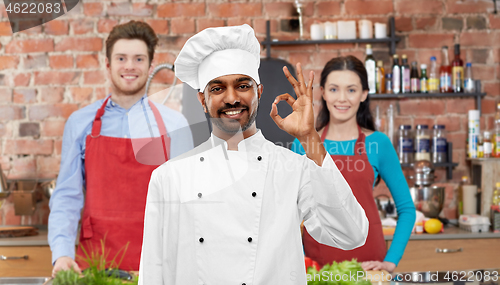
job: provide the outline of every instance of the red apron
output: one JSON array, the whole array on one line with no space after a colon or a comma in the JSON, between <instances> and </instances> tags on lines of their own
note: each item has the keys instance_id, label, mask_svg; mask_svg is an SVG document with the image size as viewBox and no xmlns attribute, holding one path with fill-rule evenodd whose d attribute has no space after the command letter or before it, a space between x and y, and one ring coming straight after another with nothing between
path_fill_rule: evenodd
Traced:
<instances>
[{"instance_id":1,"label":"red apron","mask_svg":"<svg viewBox=\"0 0 500 285\"><path fill-rule=\"evenodd\" d=\"M86 137L85 165L86 193L77 257L77 261L81 269L88 267L86 260L87 256L82 249L82 245L89 256L104 255L107 261L105 268L111 267L114 258L120 269L138 271L139 267L142 244L145 208L148 186L152 171L160 164L168 160L168 151L170 147L170 139L167 134L162 118L154 104L149 102L162 137L156 138L133 139L102 136L100 134L102 122L101 118L105 111L105 107L110 97L108 97L97 112L92 128L92 133ZM104 253L102 253L102 244L104 240ZM137 145L145 146L138 150ZM152 162L159 163L154 166ZM155 160L151 160L154 154Z\"/></svg>"},{"instance_id":2,"label":"red apron","mask_svg":"<svg viewBox=\"0 0 500 285\"><path fill-rule=\"evenodd\" d=\"M386 254L386 246L378 210L373 197L373 192L374 172L366 154L365 141L365 136L358 125L358 138L355 144L354 156L340 155L331 155L337 166L350 186L358 202L363 208L369 221L369 230L366 242L363 246L352 250L343 250L318 243L315 239L310 236L304 227L303 240L305 255L310 258L318 262L321 266L334 261L340 262L356 258L358 262L377 260L378 261L383 261ZM323 142L328 131L328 124L322 134L321 139Z\"/></svg>"}]
</instances>

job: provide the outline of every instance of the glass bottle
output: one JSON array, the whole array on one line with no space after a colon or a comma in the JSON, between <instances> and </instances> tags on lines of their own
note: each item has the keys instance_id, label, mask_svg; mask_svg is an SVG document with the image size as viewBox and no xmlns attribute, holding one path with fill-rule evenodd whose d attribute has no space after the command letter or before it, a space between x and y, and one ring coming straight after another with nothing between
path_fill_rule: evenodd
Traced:
<instances>
[{"instance_id":1,"label":"glass bottle","mask_svg":"<svg viewBox=\"0 0 500 285\"><path fill-rule=\"evenodd\" d=\"M411 68L410 77L411 93L418 93L420 90L420 80L418 71L417 62L413 60Z\"/></svg>"},{"instance_id":2,"label":"glass bottle","mask_svg":"<svg viewBox=\"0 0 500 285\"><path fill-rule=\"evenodd\" d=\"M431 160L430 153L430 137L428 127L427 125L417 125L415 133L415 161L421 160L425 160L429 161Z\"/></svg>"},{"instance_id":3,"label":"glass bottle","mask_svg":"<svg viewBox=\"0 0 500 285\"><path fill-rule=\"evenodd\" d=\"M421 68L420 85L420 92L423 93L429 93L428 83L427 70L427 65L425 64L421 64Z\"/></svg>"},{"instance_id":4,"label":"glass bottle","mask_svg":"<svg viewBox=\"0 0 500 285\"><path fill-rule=\"evenodd\" d=\"M478 143L477 158L483 158L484 156L484 143L483 136L484 135L480 134L478 136Z\"/></svg>"},{"instance_id":5,"label":"glass bottle","mask_svg":"<svg viewBox=\"0 0 500 285\"><path fill-rule=\"evenodd\" d=\"M407 57L404 53L402 56L401 73L401 93L410 93L411 89L411 85L410 68Z\"/></svg>"},{"instance_id":6,"label":"glass bottle","mask_svg":"<svg viewBox=\"0 0 500 285\"><path fill-rule=\"evenodd\" d=\"M460 217L460 215L463 215L463 186L466 185L470 185L468 176L462 176L462 179L459 185L457 193L457 216Z\"/></svg>"},{"instance_id":7,"label":"glass bottle","mask_svg":"<svg viewBox=\"0 0 500 285\"><path fill-rule=\"evenodd\" d=\"M400 125L399 130L398 148L398 152L399 160L401 164L405 164L412 163L413 161L413 152L414 148L413 143L413 137L411 129L411 125Z\"/></svg>"},{"instance_id":8,"label":"glass bottle","mask_svg":"<svg viewBox=\"0 0 500 285\"><path fill-rule=\"evenodd\" d=\"M447 143L445 127L444 125L434 125L433 128L432 154L432 162L435 163L446 163L447 161Z\"/></svg>"},{"instance_id":9,"label":"glass bottle","mask_svg":"<svg viewBox=\"0 0 500 285\"><path fill-rule=\"evenodd\" d=\"M386 93L385 90L385 71L383 65L383 61L379 61L377 62L376 77L376 88L377 94L382 94Z\"/></svg>"},{"instance_id":10,"label":"glass bottle","mask_svg":"<svg viewBox=\"0 0 500 285\"><path fill-rule=\"evenodd\" d=\"M442 63L440 69L440 92L443 93L449 93L453 92L452 84L451 79L452 71L451 67L449 63L448 54L448 47L443 45L442 50Z\"/></svg>"},{"instance_id":11,"label":"glass bottle","mask_svg":"<svg viewBox=\"0 0 500 285\"><path fill-rule=\"evenodd\" d=\"M472 67L470 62L466 64L465 74L464 83L464 92L467 93L474 93L475 91L475 86L472 74Z\"/></svg>"},{"instance_id":12,"label":"glass bottle","mask_svg":"<svg viewBox=\"0 0 500 285\"><path fill-rule=\"evenodd\" d=\"M493 192L492 199L492 205L496 206L499 205L500 205L500 182L496 182L495 188Z\"/></svg>"},{"instance_id":13,"label":"glass bottle","mask_svg":"<svg viewBox=\"0 0 500 285\"><path fill-rule=\"evenodd\" d=\"M495 157L500 158L500 103L498 103L497 106L497 110L496 112L494 124L495 128L494 133L495 131L495 137L494 142L495 144L494 149Z\"/></svg>"},{"instance_id":14,"label":"glass bottle","mask_svg":"<svg viewBox=\"0 0 500 285\"><path fill-rule=\"evenodd\" d=\"M484 158L490 158L492 155L492 137L490 132L488 131L484 131L483 138L484 142L483 143Z\"/></svg>"},{"instance_id":15,"label":"glass bottle","mask_svg":"<svg viewBox=\"0 0 500 285\"><path fill-rule=\"evenodd\" d=\"M436 57L432 56L431 59L431 63L429 75L429 93L438 93L439 91L439 85L440 87L439 81L437 65L436 61Z\"/></svg>"},{"instance_id":16,"label":"glass bottle","mask_svg":"<svg viewBox=\"0 0 500 285\"><path fill-rule=\"evenodd\" d=\"M463 62L461 58L460 57L460 46L459 44L455 44L454 49L454 59L452 62L452 80L453 90L455 93L459 93L464 91L463 84L464 75Z\"/></svg>"},{"instance_id":17,"label":"glass bottle","mask_svg":"<svg viewBox=\"0 0 500 285\"><path fill-rule=\"evenodd\" d=\"M393 55L392 77L392 93L397 94L401 93L401 68L399 65L399 58L397 54Z\"/></svg>"},{"instance_id":18,"label":"glass bottle","mask_svg":"<svg viewBox=\"0 0 500 285\"><path fill-rule=\"evenodd\" d=\"M392 75L391 73L387 73L385 76L385 92L389 94L391 94L393 91L392 83L393 83Z\"/></svg>"},{"instance_id":19,"label":"glass bottle","mask_svg":"<svg viewBox=\"0 0 500 285\"><path fill-rule=\"evenodd\" d=\"M376 63L375 59L373 55L372 49L370 44L367 44L366 47L365 67L366 67L368 77L369 93L370 94L375 94L376 92Z\"/></svg>"}]
</instances>

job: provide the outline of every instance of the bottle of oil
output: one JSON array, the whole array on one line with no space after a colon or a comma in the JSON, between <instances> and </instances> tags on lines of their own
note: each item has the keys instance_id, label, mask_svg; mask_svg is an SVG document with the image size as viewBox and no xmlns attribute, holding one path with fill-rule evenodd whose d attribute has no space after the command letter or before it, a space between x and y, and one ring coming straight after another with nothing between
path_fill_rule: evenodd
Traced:
<instances>
[{"instance_id":1,"label":"bottle of oil","mask_svg":"<svg viewBox=\"0 0 500 285\"><path fill-rule=\"evenodd\" d=\"M463 186L466 185L470 185L468 176L462 176L462 179L459 185L457 193L457 218L461 217L459 216L462 215L463 215Z\"/></svg>"},{"instance_id":2,"label":"bottle of oil","mask_svg":"<svg viewBox=\"0 0 500 285\"><path fill-rule=\"evenodd\" d=\"M494 150L494 156L498 158L500 158L500 103L497 103L497 109L494 121L494 137L493 141L495 145L493 146Z\"/></svg>"},{"instance_id":3,"label":"bottle of oil","mask_svg":"<svg viewBox=\"0 0 500 285\"><path fill-rule=\"evenodd\" d=\"M423 93L429 93L427 71L427 65L425 64L421 64L421 68L420 85L420 92Z\"/></svg>"},{"instance_id":4,"label":"bottle of oil","mask_svg":"<svg viewBox=\"0 0 500 285\"><path fill-rule=\"evenodd\" d=\"M497 233L500 232L500 182L496 182L495 188L493 192L492 199L492 204L490 210L490 215L492 227L493 232Z\"/></svg>"},{"instance_id":5,"label":"bottle of oil","mask_svg":"<svg viewBox=\"0 0 500 285\"><path fill-rule=\"evenodd\" d=\"M461 58L460 57L460 46L459 44L455 44L454 49L454 59L452 62L452 81L453 91L457 93L464 92L463 84L464 78L464 73L463 62Z\"/></svg>"},{"instance_id":6,"label":"bottle of oil","mask_svg":"<svg viewBox=\"0 0 500 285\"><path fill-rule=\"evenodd\" d=\"M498 206L499 204L500 206L500 182L496 182L495 188L493 192L492 199L492 205Z\"/></svg>"},{"instance_id":7,"label":"bottle of oil","mask_svg":"<svg viewBox=\"0 0 500 285\"><path fill-rule=\"evenodd\" d=\"M377 61L376 78L376 88L377 94L382 94L386 93L385 89L386 85L385 80L385 71L383 65L383 61Z\"/></svg>"},{"instance_id":8,"label":"bottle of oil","mask_svg":"<svg viewBox=\"0 0 500 285\"><path fill-rule=\"evenodd\" d=\"M439 91L440 86L440 82L438 70L436 61L436 57L432 56L431 59L431 64L429 74L429 81L428 85L429 89L429 93L438 93Z\"/></svg>"},{"instance_id":9,"label":"bottle of oil","mask_svg":"<svg viewBox=\"0 0 500 285\"><path fill-rule=\"evenodd\" d=\"M416 61L413 61L411 66L410 79L410 84L411 88L410 89L411 93L419 93L420 91L420 81L418 69Z\"/></svg>"}]
</instances>

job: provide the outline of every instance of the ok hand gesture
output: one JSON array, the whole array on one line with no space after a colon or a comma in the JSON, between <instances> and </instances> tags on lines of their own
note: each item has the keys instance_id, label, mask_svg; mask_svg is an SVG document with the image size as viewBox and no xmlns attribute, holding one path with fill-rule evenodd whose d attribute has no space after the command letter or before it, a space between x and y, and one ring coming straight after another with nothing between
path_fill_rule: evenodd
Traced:
<instances>
[{"instance_id":1,"label":"ok hand gesture","mask_svg":"<svg viewBox=\"0 0 500 285\"><path fill-rule=\"evenodd\" d=\"M314 71L310 72L309 81L307 85L306 85L300 63L296 64L298 81L293 77L286 66L283 69L284 73L291 85L292 85L297 96L295 100L291 95L287 93L277 96L273 103L270 115L279 128L285 131L291 135L297 138L302 142L308 137L316 132L314 125L314 117L312 104L313 98L312 88L314 77ZM283 118L278 114L277 105L281 101L285 101L292 107L293 111L291 114L284 118Z\"/></svg>"}]
</instances>

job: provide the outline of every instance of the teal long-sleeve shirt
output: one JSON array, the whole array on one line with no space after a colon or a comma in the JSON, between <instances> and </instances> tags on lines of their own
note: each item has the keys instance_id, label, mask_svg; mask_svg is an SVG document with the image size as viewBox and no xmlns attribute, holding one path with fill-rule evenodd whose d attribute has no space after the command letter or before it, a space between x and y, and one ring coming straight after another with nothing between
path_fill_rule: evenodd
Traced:
<instances>
[{"instance_id":1,"label":"teal long-sleeve shirt","mask_svg":"<svg viewBox=\"0 0 500 285\"><path fill-rule=\"evenodd\" d=\"M387 136L380 132L376 131L365 138L365 146L369 162L374 170L374 182L379 175L388 187L394 200L398 215L398 220L393 240L384 260L393 263L397 265L402 257L412 231L415 222L416 216L415 208L410 195L409 187L402 171L398 156L392 144ZM356 139L352 140L340 141L325 140L324 145L327 152L333 155L354 155L354 147ZM296 138L291 147L291 150L299 154L305 154L303 147Z\"/></svg>"}]
</instances>

